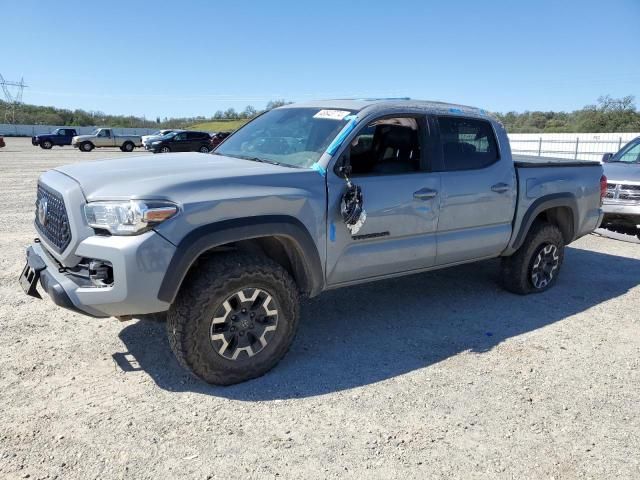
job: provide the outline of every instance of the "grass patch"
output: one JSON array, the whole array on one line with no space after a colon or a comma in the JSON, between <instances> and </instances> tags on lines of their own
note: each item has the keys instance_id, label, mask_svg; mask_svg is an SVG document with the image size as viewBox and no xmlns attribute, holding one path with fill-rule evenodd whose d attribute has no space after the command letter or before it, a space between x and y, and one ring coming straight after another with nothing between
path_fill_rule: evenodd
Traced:
<instances>
[{"instance_id":1,"label":"grass patch","mask_svg":"<svg viewBox=\"0 0 640 480\"><path fill-rule=\"evenodd\" d=\"M244 119L239 120L222 120L207 122L199 123L188 127L188 129L193 130L198 130L210 132L231 131L238 129L241 126L245 124L248 120Z\"/></svg>"}]
</instances>

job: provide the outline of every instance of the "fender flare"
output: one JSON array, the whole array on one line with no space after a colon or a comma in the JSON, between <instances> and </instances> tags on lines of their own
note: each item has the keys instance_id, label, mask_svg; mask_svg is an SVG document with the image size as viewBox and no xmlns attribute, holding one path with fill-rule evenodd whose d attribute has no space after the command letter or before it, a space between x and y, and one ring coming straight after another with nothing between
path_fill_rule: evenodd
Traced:
<instances>
[{"instance_id":1,"label":"fender flare","mask_svg":"<svg viewBox=\"0 0 640 480\"><path fill-rule=\"evenodd\" d=\"M291 241L297 250L296 254L304 271L306 285L299 286L311 296L315 296L322 291L324 284L324 275L319 254L312 237L304 225L298 220L292 217L275 215L273 216L261 216L227 220L198 227L185 236L176 247L176 251L170 262L158 293L158 299L169 303L173 302L188 272L198 258L205 252L214 248L228 243L265 237L284 237Z\"/></svg>"},{"instance_id":2,"label":"fender flare","mask_svg":"<svg viewBox=\"0 0 640 480\"><path fill-rule=\"evenodd\" d=\"M517 234L510 250L514 251L520 248L534 221L540 213L551 208L564 207L568 208L572 211L573 223L570 237L572 242L573 238L574 240L579 228L578 208L575 196L571 193L557 193L543 196L535 200L529 207L523 217Z\"/></svg>"}]
</instances>

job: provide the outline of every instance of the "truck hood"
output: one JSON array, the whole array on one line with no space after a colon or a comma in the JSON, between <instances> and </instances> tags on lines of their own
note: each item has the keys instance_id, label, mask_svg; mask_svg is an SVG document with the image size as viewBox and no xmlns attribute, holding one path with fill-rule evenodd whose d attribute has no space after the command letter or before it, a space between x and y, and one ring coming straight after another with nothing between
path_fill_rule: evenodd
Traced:
<instances>
[{"instance_id":1,"label":"truck hood","mask_svg":"<svg viewBox=\"0 0 640 480\"><path fill-rule=\"evenodd\" d=\"M77 135L72 137L72 141L75 142L86 140L89 140L95 138L95 136L93 135Z\"/></svg>"},{"instance_id":2,"label":"truck hood","mask_svg":"<svg viewBox=\"0 0 640 480\"><path fill-rule=\"evenodd\" d=\"M318 176L312 169L297 169L218 155L189 152L137 156L108 160L84 162L60 167L54 169L77 181L81 186L87 201L106 200L117 200L134 198L143 199L167 199L180 202L183 198L191 196L196 191L201 191L220 186L229 187L235 184L257 185L282 184L282 180L277 182L273 176L304 174Z\"/></svg>"},{"instance_id":3,"label":"truck hood","mask_svg":"<svg viewBox=\"0 0 640 480\"><path fill-rule=\"evenodd\" d=\"M603 165L604 173L610 183L640 182L640 164L626 163L617 163L604 163Z\"/></svg>"}]
</instances>

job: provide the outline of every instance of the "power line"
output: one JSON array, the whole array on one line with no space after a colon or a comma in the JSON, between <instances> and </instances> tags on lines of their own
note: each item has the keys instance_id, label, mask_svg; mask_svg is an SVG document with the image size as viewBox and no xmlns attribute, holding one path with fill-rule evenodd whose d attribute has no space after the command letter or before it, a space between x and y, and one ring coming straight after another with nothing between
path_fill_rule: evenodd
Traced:
<instances>
[{"instance_id":1,"label":"power line","mask_svg":"<svg viewBox=\"0 0 640 480\"><path fill-rule=\"evenodd\" d=\"M22 77L19 82L17 81L7 81L0 73L0 84L2 87L6 103L5 114L5 122L10 123L15 123L15 115L18 108L22 102L23 92L27 86ZM13 89L15 93L11 93Z\"/></svg>"}]
</instances>

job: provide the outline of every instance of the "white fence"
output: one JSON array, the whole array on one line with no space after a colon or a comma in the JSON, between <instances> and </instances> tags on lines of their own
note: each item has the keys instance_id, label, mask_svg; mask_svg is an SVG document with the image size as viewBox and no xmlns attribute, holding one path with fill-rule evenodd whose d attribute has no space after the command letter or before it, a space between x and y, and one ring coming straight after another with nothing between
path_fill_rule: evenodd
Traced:
<instances>
[{"instance_id":1,"label":"white fence","mask_svg":"<svg viewBox=\"0 0 640 480\"><path fill-rule=\"evenodd\" d=\"M553 157L582 160L600 160L604 153L614 153L631 140L638 137L640 133L546 133L542 134L508 134L513 154Z\"/></svg>"},{"instance_id":2,"label":"white fence","mask_svg":"<svg viewBox=\"0 0 640 480\"><path fill-rule=\"evenodd\" d=\"M50 133L57 128L64 128L66 126L43 125L26 125L4 124L0 124L0 135L9 136L25 136L29 137L42 134ZM158 128L112 128L116 135L145 135L150 134L158 130ZM79 135L89 134L101 126L67 126L66 128L73 128L77 131Z\"/></svg>"}]
</instances>

